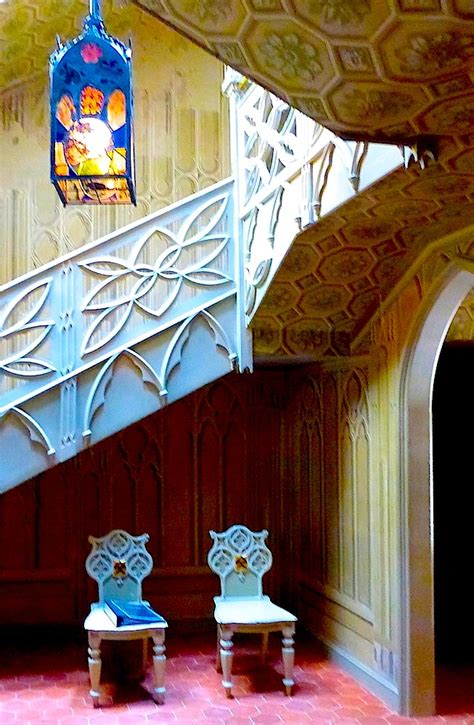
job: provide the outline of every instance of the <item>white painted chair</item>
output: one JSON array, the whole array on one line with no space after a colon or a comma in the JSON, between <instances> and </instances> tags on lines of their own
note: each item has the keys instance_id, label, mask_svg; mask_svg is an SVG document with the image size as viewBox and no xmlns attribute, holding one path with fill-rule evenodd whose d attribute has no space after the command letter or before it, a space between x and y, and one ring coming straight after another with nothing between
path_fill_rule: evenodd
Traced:
<instances>
[{"instance_id":1,"label":"white painted chair","mask_svg":"<svg viewBox=\"0 0 474 725\"><path fill-rule=\"evenodd\" d=\"M208 563L212 571L219 575L221 584L221 595L214 598L215 606L214 614L217 624L217 651L216 668L224 674L222 682L227 697L232 697L233 632L262 633L262 661L266 657L268 643L268 633L276 631L282 631L282 655L284 672L283 683L287 695L291 695L293 685L294 649L295 616L272 602L269 597L262 594L262 577L272 566L272 555L265 543L268 531L253 532L243 525L234 525L221 533L209 532L214 543L208 555Z\"/></svg>"},{"instance_id":2,"label":"white painted chair","mask_svg":"<svg viewBox=\"0 0 474 725\"><path fill-rule=\"evenodd\" d=\"M153 623L117 626L108 615L104 606L106 600L142 603L142 581L152 570L153 561L145 546L149 538L148 534L133 536L123 530L117 529L100 538L88 537L93 548L86 560L86 572L98 583L99 601L91 605L91 610L84 623L84 628L88 632L89 656L88 660L91 686L90 693L95 708L100 706L101 640L143 640L143 668L146 669L149 637L153 640L153 657L155 684L153 691L153 699L159 704L163 703L165 694L164 680L166 659L164 642L167 625L165 621Z\"/></svg>"}]
</instances>

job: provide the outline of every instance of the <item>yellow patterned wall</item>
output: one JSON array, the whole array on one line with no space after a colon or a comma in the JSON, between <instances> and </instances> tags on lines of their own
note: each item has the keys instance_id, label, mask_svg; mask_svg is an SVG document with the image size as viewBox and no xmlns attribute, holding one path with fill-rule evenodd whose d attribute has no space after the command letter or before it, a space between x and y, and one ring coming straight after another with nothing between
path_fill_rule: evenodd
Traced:
<instances>
[{"instance_id":1,"label":"yellow patterned wall","mask_svg":"<svg viewBox=\"0 0 474 725\"><path fill-rule=\"evenodd\" d=\"M220 90L223 73L222 64L165 26L161 22L135 7L124 9L116 2L103 2L107 30L124 40L132 39L135 104L136 163L138 202L137 207L63 208L49 180L49 124L47 90L47 58L55 43L54 36L57 31L65 40L75 36L87 11L87 3L71 0L55 6L54 0L38 3L34 0L21 0L4 7L0 32L7 52L17 63L17 78L10 78L4 53L0 69L0 145L2 160L0 171L0 240L3 252L0 264L0 283L22 274L132 221L167 205L223 178L229 174L227 115L225 101ZM31 24L31 44L27 50L35 59L33 66L23 59L24 48L19 45L21 24Z\"/></svg>"}]
</instances>

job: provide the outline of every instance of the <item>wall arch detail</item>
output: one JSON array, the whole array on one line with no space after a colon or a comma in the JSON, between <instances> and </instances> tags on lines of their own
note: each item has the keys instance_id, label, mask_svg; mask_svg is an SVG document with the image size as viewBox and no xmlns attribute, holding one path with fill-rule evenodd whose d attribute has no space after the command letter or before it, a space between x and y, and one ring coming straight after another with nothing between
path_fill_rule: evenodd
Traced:
<instances>
[{"instance_id":1,"label":"wall arch detail","mask_svg":"<svg viewBox=\"0 0 474 725\"><path fill-rule=\"evenodd\" d=\"M404 714L429 715L435 713L435 660L434 637L432 478L432 418L431 413L433 384L438 358L450 324L459 306L474 285L474 275L467 271L454 270L444 279L415 322L406 350L402 376L401 399L403 415L401 435L402 447L401 514L401 704Z\"/></svg>"}]
</instances>

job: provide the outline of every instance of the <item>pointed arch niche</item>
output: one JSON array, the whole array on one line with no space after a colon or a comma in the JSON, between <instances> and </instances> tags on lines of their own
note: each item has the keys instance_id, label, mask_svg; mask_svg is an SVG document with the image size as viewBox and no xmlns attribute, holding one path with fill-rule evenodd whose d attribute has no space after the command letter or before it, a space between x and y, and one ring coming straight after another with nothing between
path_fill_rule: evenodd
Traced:
<instances>
[{"instance_id":1,"label":"pointed arch niche","mask_svg":"<svg viewBox=\"0 0 474 725\"><path fill-rule=\"evenodd\" d=\"M432 419L431 406L434 377L439 354L451 322L459 306L474 285L474 274L464 270L452 273L417 325L406 355L402 383L402 408L405 412L402 430L402 441L401 532L402 536L401 607L401 704L403 713L413 715L432 715L436 710L435 692L434 603L433 577L432 458Z\"/></svg>"}]
</instances>

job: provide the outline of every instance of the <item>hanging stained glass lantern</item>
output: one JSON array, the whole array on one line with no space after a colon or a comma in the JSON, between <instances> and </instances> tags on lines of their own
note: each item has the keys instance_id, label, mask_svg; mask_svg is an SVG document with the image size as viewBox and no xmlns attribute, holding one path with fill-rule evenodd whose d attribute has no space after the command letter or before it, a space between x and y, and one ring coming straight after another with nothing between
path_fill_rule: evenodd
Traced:
<instances>
[{"instance_id":1,"label":"hanging stained glass lantern","mask_svg":"<svg viewBox=\"0 0 474 725\"><path fill-rule=\"evenodd\" d=\"M135 204L134 168L132 120L131 49L107 34L101 17L99 0L90 0L90 11L84 22L84 28L81 35L63 45L58 42L58 47L50 57L51 149L51 179L64 205L69 204Z\"/></svg>"}]
</instances>

